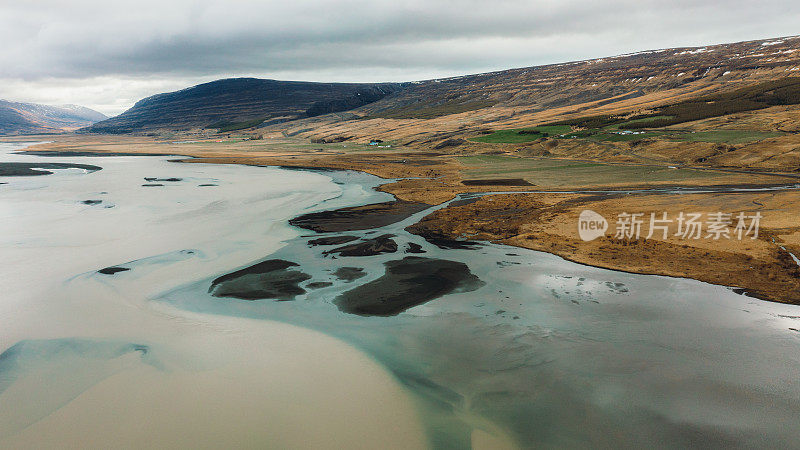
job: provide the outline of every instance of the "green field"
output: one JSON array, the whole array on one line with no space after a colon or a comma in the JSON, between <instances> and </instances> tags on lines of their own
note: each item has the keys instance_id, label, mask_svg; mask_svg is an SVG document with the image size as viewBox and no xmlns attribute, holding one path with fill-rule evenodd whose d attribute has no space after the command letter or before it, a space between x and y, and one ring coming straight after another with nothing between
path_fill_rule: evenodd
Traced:
<instances>
[{"instance_id":1,"label":"green field","mask_svg":"<svg viewBox=\"0 0 800 450\"><path fill-rule=\"evenodd\" d=\"M665 132L655 131L650 131L639 134L619 134L611 132L605 132L601 131L587 136L585 139L596 142L628 142L664 136Z\"/></svg>"},{"instance_id":2,"label":"green field","mask_svg":"<svg viewBox=\"0 0 800 450\"><path fill-rule=\"evenodd\" d=\"M575 161L516 157L499 155L481 155L477 156L458 157L458 161L467 166L462 176L466 179L522 178L539 187L546 189L580 185L589 187L608 185L614 183L639 184L643 185L651 183L673 183L678 184L685 181L723 176L719 173L686 169L672 169L662 166L627 166Z\"/></svg>"},{"instance_id":3,"label":"green field","mask_svg":"<svg viewBox=\"0 0 800 450\"><path fill-rule=\"evenodd\" d=\"M621 134L615 132L616 128L608 127L610 131L596 130L589 130L573 131L571 125L545 125L536 127L495 131L493 133L470 139L476 142L487 143L521 143L532 142L544 137L559 139L585 139L597 142L625 142L661 136L665 133L654 131L649 131L642 134Z\"/></svg>"},{"instance_id":4,"label":"green field","mask_svg":"<svg viewBox=\"0 0 800 450\"><path fill-rule=\"evenodd\" d=\"M521 143L532 142L544 137L559 139L583 139L595 142L627 142L658 138L688 142L701 142L739 144L746 144L769 138L781 136L785 133L748 130L720 130L697 132L688 132L676 130L652 130L634 131L638 134L624 134L618 129L623 125L634 123L644 123L649 121L664 120L665 116L658 116L649 118L637 119L627 122L607 126L602 129L592 129L577 131L573 131L569 125L552 125L518 129L501 130L482 136L470 139L476 142L487 143Z\"/></svg>"},{"instance_id":5,"label":"green field","mask_svg":"<svg viewBox=\"0 0 800 450\"><path fill-rule=\"evenodd\" d=\"M770 132L746 130L717 130L713 131L709 131L689 133L673 134L668 136L669 139L674 140L692 142L706 142L736 144L745 144L759 141L765 139L784 135L784 133L778 132Z\"/></svg>"},{"instance_id":6,"label":"green field","mask_svg":"<svg viewBox=\"0 0 800 450\"><path fill-rule=\"evenodd\" d=\"M699 97L656 108L656 112L648 116L639 115L629 120L617 115L597 115L576 118L528 129L499 130L487 135L473 138L474 142L493 143L521 143L535 141L543 137L575 139L585 139L597 142L626 142L659 137L677 141L737 144L744 144L782 135L783 133L746 130L718 130L692 133L664 129L668 126L746 111L752 111L780 105L793 105L800 104L800 77L789 77L784 79L766 82L732 91ZM645 130L643 134L619 134L619 130ZM571 132L571 127L578 128L582 131Z\"/></svg>"}]
</instances>

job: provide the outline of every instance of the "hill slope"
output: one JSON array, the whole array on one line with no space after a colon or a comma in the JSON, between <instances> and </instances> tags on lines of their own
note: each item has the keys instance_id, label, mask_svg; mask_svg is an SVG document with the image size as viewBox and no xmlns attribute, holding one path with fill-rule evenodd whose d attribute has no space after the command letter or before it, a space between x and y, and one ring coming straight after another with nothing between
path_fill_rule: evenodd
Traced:
<instances>
[{"instance_id":1,"label":"hill slope","mask_svg":"<svg viewBox=\"0 0 800 450\"><path fill-rule=\"evenodd\" d=\"M374 138L391 139L415 146L435 146L452 138L492 130L527 126L599 114L646 114L660 107L706 96L720 96L754 84L777 81L800 74L800 37L787 37L699 47L664 49L590 60L399 84L358 84L291 82L245 78L221 80L170 93L156 95L142 100L121 115L93 125L88 131L106 133L123 133L151 130L181 130L211 128L227 131L259 126L283 135L315 139L344 138L362 140Z\"/></svg>"},{"instance_id":2,"label":"hill slope","mask_svg":"<svg viewBox=\"0 0 800 450\"><path fill-rule=\"evenodd\" d=\"M107 117L96 111L84 107L73 105L54 106L28 103L13 102L0 100L0 134L28 134L62 132L75 130L92 124Z\"/></svg>"},{"instance_id":3,"label":"hill slope","mask_svg":"<svg viewBox=\"0 0 800 450\"><path fill-rule=\"evenodd\" d=\"M88 128L92 132L123 133L152 129L181 130L200 127L220 128L224 131L246 128L257 124L287 135L311 138L343 136L358 139L377 137L401 140L417 144L436 143L457 135L489 129L522 126L595 114L642 111L704 95L717 95L756 83L773 81L800 74L800 38L788 37L691 48L662 49L612 57L401 84L357 84L286 82L245 78L221 80L144 99L123 114ZM326 113L348 111L346 115Z\"/></svg>"},{"instance_id":4,"label":"hill slope","mask_svg":"<svg viewBox=\"0 0 800 450\"><path fill-rule=\"evenodd\" d=\"M674 48L575 62L508 70L414 83L396 94L354 110L344 117L324 116L281 125L282 133L293 136L315 138L347 136L357 139L379 138L397 140L417 146L433 145L452 137L474 134L486 130L521 127L593 115L639 113L644 114L660 106L678 103L704 96L718 96L755 84L777 81L800 74L800 37L789 37L692 48Z\"/></svg>"},{"instance_id":5,"label":"hill slope","mask_svg":"<svg viewBox=\"0 0 800 450\"><path fill-rule=\"evenodd\" d=\"M513 107L519 112L531 112L590 102L632 99L654 92L681 88L691 85L695 91L702 87L724 88L728 84L752 77L770 79L795 74L800 64L800 38L780 38L691 48L678 48L646 51L625 55L559 64L522 68L422 82L388 102L379 102L364 110L372 117L399 118L430 118L494 106Z\"/></svg>"},{"instance_id":6,"label":"hill slope","mask_svg":"<svg viewBox=\"0 0 800 450\"><path fill-rule=\"evenodd\" d=\"M107 133L124 133L147 130L162 129L220 128L224 130L256 125L264 121L279 122L356 108L380 99L401 88L400 84L321 83L280 81L249 78L237 78L214 81L174 92L155 95L139 101L131 108L120 115L91 126L85 131Z\"/></svg>"}]
</instances>

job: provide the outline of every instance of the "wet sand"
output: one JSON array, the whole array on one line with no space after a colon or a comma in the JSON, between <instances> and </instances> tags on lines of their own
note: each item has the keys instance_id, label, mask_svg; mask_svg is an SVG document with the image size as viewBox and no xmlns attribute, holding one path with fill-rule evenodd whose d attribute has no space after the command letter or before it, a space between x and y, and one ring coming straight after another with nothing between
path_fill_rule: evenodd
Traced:
<instances>
[{"instance_id":1,"label":"wet sand","mask_svg":"<svg viewBox=\"0 0 800 450\"><path fill-rule=\"evenodd\" d=\"M103 159L103 170L86 175L62 170L50 176L15 179L4 186L4 201L0 208L0 242L4 292L0 306L0 317L14 317L0 326L0 354L0 378L0 403L14 408L0 408L0 448L218 448L365 447L429 448L426 432L407 391L379 363L347 343L310 329L275 322L180 310L152 299L177 286L203 279L205 290L217 275L236 267L245 267L280 248L282 242L301 234L285 225L287 219L324 202L333 207L377 201L372 192L333 184L327 177L258 168L226 166L176 166L160 158L133 158ZM142 177L169 178L175 174L190 182L155 190L140 188ZM119 208L89 208L79 201L101 193ZM219 180L216 189L197 191L197 181ZM244 304L264 303L215 298L216 303ZM15 162L36 156L11 155Z\"/></svg>"},{"instance_id":2,"label":"wet sand","mask_svg":"<svg viewBox=\"0 0 800 450\"><path fill-rule=\"evenodd\" d=\"M19 449L65 448L104 448L127 449L156 448L382 448L426 449L430 447L413 405L390 375L361 353L331 337L287 324L181 313L190 322L171 333L174 351L132 344L104 344L84 339L80 353L51 345L50 364L37 360L41 352L16 357L29 368L20 373L19 381L0 393L3 404L15 404L17 410L0 412L0 447ZM50 398L39 401L38 407L53 407L38 414L39 419L9 430L11 417L29 412L31 403L42 397L44 390ZM87 376L87 386L71 384ZM74 392L74 397L58 398L61 392ZM64 343L74 349L76 343Z\"/></svg>"},{"instance_id":3,"label":"wet sand","mask_svg":"<svg viewBox=\"0 0 800 450\"><path fill-rule=\"evenodd\" d=\"M45 304L51 332L72 316L64 305L84 300L85 288L109 294L106 302L87 302L87 316L104 318L87 328L107 327L109 335L131 334L124 342L149 346L142 370L109 387L91 388L64 409L80 406L77 416L87 423L68 429L49 415L41 428L34 425L31 441L97 425L85 411L101 411L131 423L147 408L98 409L107 398L139 399L156 407L153 436L170 435L156 428L187 429L181 414L204 414L203 404L214 403L213 423L199 419L198 439L228 444L232 436L258 434L260 446L289 446L308 442L300 432L290 440L263 441L263 433L281 436L268 427L296 423L314 432L326 429L313 413L286 416L293 406L324 409L337 417L347 412L304 383L332 380L320 368L353 363L326 346L315 353L295 345L294 336L246 333L246 318L293 323L340 338L378 359L416 400L415 417L424 426L431 448L497 447L498 441L554 448L585 447L782 447L798 438L792 420L800 411L797 377L797 320L791 306L759 302L723 288L687 280L632 275L577 265L547 254L484 243L471 249L444 249L402 230L419 217L373 232L393 234L400 249L416 244L429 258L460 275L404 268L394 252L360 257L325 258L298 232L281 235L282 226L264 227L264 218L295 206L296 199L254 215L254 202L236 211L224 211L228 203L203 205L168 217L184 217L138 239L168 234L145 255L181 243L185 225L202 226L197 217L223 211L208 227L209 240L196 255L174 254L123 264L133 270L111 276L93 275L96 268L133 260L132 256L91 263L91 276L73 281L70 302L63 298L71 289L53 290L61 301ZM223 300L206 292L220 272L250 265L266 257L295 262L313 283L335 282L330 286L298 296L293 302ZM361 379L338 378L323 387L365 415L399 407L400 412L381 416L389 422L362 421L357 414L334 424L375 426L363 435L368 447L394 448L417 442L413 427L404 429L402 402L355 402L349 398L361 392L340 388L336 383L361 383ZM376 282L389 291L406 289L405 280L429 276L431 289L418 295L424 301L394 316L343 314L331 300ZM475 290L464 287L428 301L424 297L468 277L459 264L486 285ZM365 285L333 281L337 268L363 266ZM286 383L274 383L272 369L289 365L298 391L285 392ZM202 357L200 377L180 364L176 355ZM354 306L387 312L368 295L351 297ZM119 311L120 297L126 305L135 291L151 293ZM166 375L149 368L152 360L170 362ZM106 427L125 439L135 432L112 423ZM249 251L244 258L215 259L234 249ZM279 409L279 414L250 409L251 401ZM495 207L485 223L506 226ZM332 446L353 448L343 431L340 441L325 441ZM328 209L344 206L318 198L315 208ZM238 246L248 224L260 230ZM246 424L244 434L224 428L225 423ZM12 400L36 397L36 390L20 391ZM286 350L286 360L267 354L265 350ZM150 321L161 323L170 335L153 331ZM277 239L286 246L260 247L267 239ZM152 203L180 186L153 193ZM230 216L240 225L227 236L218 236L230 228ZM200 392L181 396L185 385L197 386ZM386 433L379 425L401 427L405 432ZM229 356L238 363L228 366L213 358ZM139 362L141 352L127 352L122 358L135 359ZM143 324L148 333L156 342L142 341ZM377 201L358 196L350 205ZM137 311L156 311L142 321ZM237 184L225 194L233 197L242 186ZM9 324L28 334L27 324ZM182 383L166 382L175 372ZM280 174L264 168L270 180ZM391 442L371 441L378 434ZM201 263L207 258L214 262L209 269ZM473 237L468 233L454 232L448 235ZM351 234L369 238L371 231ZM389 274L395 263L401 270Z\"/></svg>"},{"instance_id":4,"label":"wet sand","mask_svg":"<svg viewBox=\"0 0 800 450\"><path fill-rule=\"evenodd\" d=\"M104 157L141 156L157 156L161 157L166 156L173 156L169 154L147 153L126 152L78 151L50 151L28 150L17 151L16 154L33 156L50 157Z\"/></svg>"},{"instance_id":5,"label":"wet sand","mask_svg":"<svg viewBox=\"0 0 800 450\"><path fill-rule=\"evenodd\" d=\"M322 233L364 230L381 227L402 221L412 215L430 207L431 205L421 203L401 201L397 201L380 203L354 207L348 207L335 210L325 211L307 214L291 219L290 224L297 227Z\"/></svg>"},{"instance_id":6,"label":"wet sand","mask_svg":"<svg viewBox=\"0 0 800 450\"><path fill-rule=\"evenodd\" d=\"M485 284L470 272L469 268L463 263L445 260L410 256L399 260L385 262L386 270L382 277L348 291L337 297L333 302L344 312L366 316L393 316L413 307L454 292L467 292L476 290Z\"/></svg>"},{"instance_id":7,"label":"wet sand","mask_svg":"<svg viewBox=\"0 0 800 450\"><path fill-rule=\"evenodd\" d=\"M356 243L324 251L324 255L354 256L372 256L384 253L393 253L397 252L398 247L396 242L391 238L395 236L391 234L387 234L372 238L366 238Z\"/></svg>"},{"instance_id":8,"label":"wet sand","mask_svg":"<svg viewBox=\"0 0 800 450\"><path fill-rule=\"evenodd\" d=\"M362 268L356 267L341 267L336 270L333 274L336 278L345 282L351 282L363 277L367 275L366 271Z\"/></svg>"},{"instance_id":9,"label":"wet sand","mask_svg":"<svg viewBox=\"0 0 800 450\"><path fill-rule=\"evenodd\" d=\"M419 254L426 253L419 244L411 242L412 243L408 243L406 249L405 248L405 253Z\"/></svg>"},{"instance_id":10,"label":"wet sand","mask_svg":"<svg viewBox=\"0 0 800 450\"><path fill-rule=\"evenodd\" d=\"M151 177L144 177L144 180L148 182L179 182L183 180L182 178L172 177L167 178Z\"/></svg>"},{"instance_id":11,"label":"wet sand","mask_svg":"<svg viewBox=\"0 0 800 450\"><path fill-rule=\"evenodd\" d=\"M121 267L107 267L97 271L98 273L106 275L114 275L115 273L122 272L130 270L129 268Z\"/></svg>"},{"instance_id":12,"label":"wet sand","mask_svg":"<svg viewBox=\"0 0 800 450\"><path fill-rule=\"evenodd\" d=\"M441 249L462 249L473 250L479 248L481 244L477 242L468 240L456 239L446 234L437 232L438 231L427 229L419 229L419 225L415 224L405 229L421 236L427 241L435 245Z\"/></svg>"},{"instance_id":13,"label":"wet sand","mask_svg":"<svg viewBox=\"0 0 800 450\"><path fill-rule=\"evenodd\" d=\"M40 176L54 174L51 170L76 169L81 169L90 172L99 171L103 167L85 164L61 163L44 163L6 162L0 162L0 176Z\"/></svg>"},{"instance_id":14,"label":"wet sand","mask_svg":"<svg viewBox=\"0 0 800 450\"><path fill-rule=\"evenodd\" d=\"M338 245L350 242L358 239L358 236L343 235L338 236L333 236L313 239L308 241L309 246L323 246Z\"/></svg>"},{"instance_id":15,"label":"wet sand","mask_svg":"<svg viewBox=\"0 0 800 450\"><path fill-rule=\"evenodd\" d=\"M297 296L307 292L298 285L312 277L299 270L291 269L299 265L293 262L282 260L268 260L251 266L216 278L211 284L208 292L217 297L231 297L246 300L274 299L286 301L292 300Z\"/></svg>"}]
</instances>

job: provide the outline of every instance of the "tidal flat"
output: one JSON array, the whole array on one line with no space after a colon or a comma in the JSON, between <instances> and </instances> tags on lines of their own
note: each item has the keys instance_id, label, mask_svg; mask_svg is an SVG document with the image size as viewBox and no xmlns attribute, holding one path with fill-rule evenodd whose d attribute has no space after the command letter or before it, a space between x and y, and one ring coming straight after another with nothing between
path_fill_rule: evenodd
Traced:
<instances>
[{"instance_id":1,"label":"tidal flat","mask_svg":"<svg viewBox=\"0 0 800 450\"><path fill-rule=\"evenodd\" d=\"M51 163L43 162L39 163L17 162L2 162L0 165L0 177L38 176L53 174L52 170L79 169L90 172L101 170L101 167L93 165L64 163Z\"/></svg>"},{"instance_id":2,"label":"tidal flat","mask_svg":"<svg viewBox=\"0 0 800 450\"><path fill-rule=\"evenodd\" d=\"M0 410L0 446L33 447L56 443L79 446L208 445L209 441L220 446L454 448L777 446L800 439L794 420L800 413L800 340L797 307L760 301L722 287L685 279L629 274L576 264L546 253L488 243L410 234L405 229L441 207L417 205L387 219L344 221L342 211L387 210L394 198L375 189L386 180L356 172L296 170L208 164L175 164L162 157L59 158L57 162L98 164L103 169L92 173L61 171L47 177L1 178L0 238L6 282L0 315L15 318L0 330L0 403L21 406ZM159 188L142 188L142 178L181 179ZM79 204L85 198L100 198L118 206L109 210ZM38 156L3 153L3 161L38 163ZM395 246L378 245L383 251L330 252L336 248L370 249L390 238ZM310 219L331 218L335 226L297 227Z\"/></svg>"}]
</instances>

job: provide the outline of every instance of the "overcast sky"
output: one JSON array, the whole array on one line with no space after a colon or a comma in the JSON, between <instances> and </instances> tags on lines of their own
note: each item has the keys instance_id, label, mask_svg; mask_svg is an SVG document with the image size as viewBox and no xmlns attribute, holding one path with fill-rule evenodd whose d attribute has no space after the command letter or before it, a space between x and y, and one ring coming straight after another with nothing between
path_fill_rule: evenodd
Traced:
<instances>
[{"instance_id":1,"label":"overcast sky","mask_svg":"<svg viewBox=\"0 0 800 450\"><path fill-rule=\"evenodd\" d=\"M800 34L800 3L796 0L607 0L504 1L500 0L347 0L215 1L193 0L80 1L0 0L0 99L53 104L74 103L94 108L108 115L119 114L142 97L224 77L246 76L313 81L409 81L614 55L641 50L720 43Z\"/></svg>"}]
</instances>

